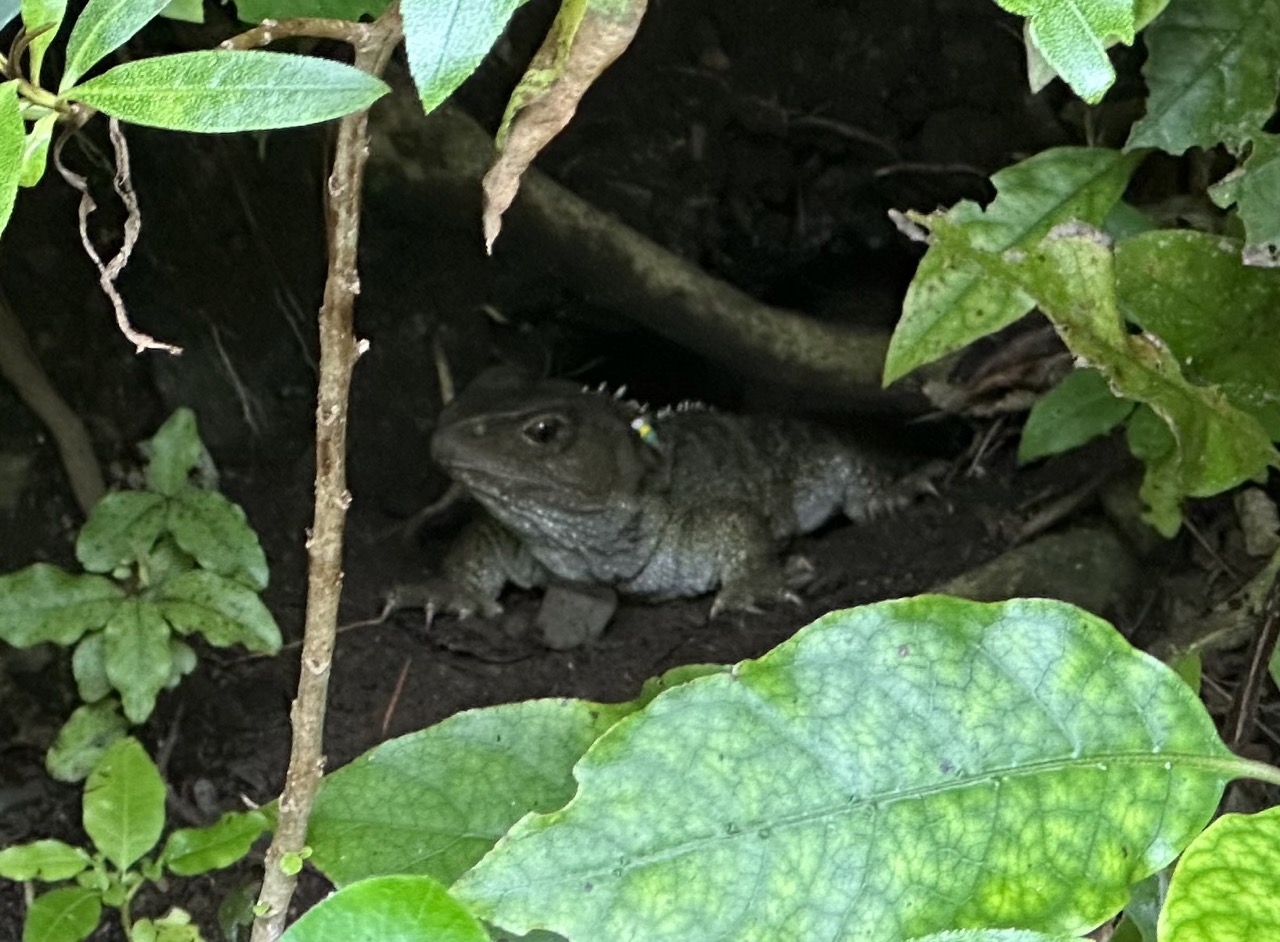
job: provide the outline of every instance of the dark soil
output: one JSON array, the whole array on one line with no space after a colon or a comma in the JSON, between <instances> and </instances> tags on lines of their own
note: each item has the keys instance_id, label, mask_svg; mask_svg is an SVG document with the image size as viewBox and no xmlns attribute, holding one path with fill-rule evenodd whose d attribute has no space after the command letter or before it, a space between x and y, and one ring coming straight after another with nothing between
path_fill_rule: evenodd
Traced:
<instances>
[{"instance_id":1,"label":"dark soil","mask_svg":"<svg viewBox=\"0 0 1280 942\"><path fill-rule=\"evenodd\" d=\"M1025 90L1019 23L986 0L744 0L731 4L654 2L633 48L588 96L577 120L538 165L568 187L689 260L758 297L820 316L875 325L891 325L919 254L891 226L885 211L990 198L987 174L1050 145L1082 142L1077 111L1059 87L1033 97ZM171 820L206 824L222 811L272 800L283 783L305 591L305 533L310 521L316 311L324 272L322 189L329 143L328 129L211 138L128 130L144 219L141 243L120 285L137 324L187 348L182 358L135 354L119 334L75 233L76 198L54 173L20 200L0 255L0 280L54 383L86 421L113 483L125 483L140 464L135 447L179 404L195 408L226 494L243 505L267 550L273 581L265 596L289 644L275 659L205 648L198 668L139 731L172 786ZM344 622L371 618L392 586L415 580L438 558L453 523L405 541L401 524L445 487L426 450L438 405L431 340L440 333L461 380L499 358L622 385L652 402L698 397L730 410L769 400L768 377L736 375L582 301L529 251L482 255L477 223L388 167L375 165L369 181L357 330L372 346L357 368L352 419ZM530 632L537 597L514 593L502 619L464 624L444 618L428 631L415 611L342 633L333 677L326 747L331 768L388 739L464 709L537 697L632 698L644 679L684 662L729 662L762 654L824 611L923 591L1000 553L1031 510L1082 485L1119 452L1106 446L1027 470L1016 468L1010 434L999 434L976 461L961 461L936 498L866 527L833 526L796 547L817 565L803 607L707 620L708 599L649 605L626 603L597 645L550 653ZM41 756L75 699L62 652L0 652L0 846L50 835L80 841L78 789L49 783ZM0 527L0 572L43 559L69 565L79 517L49 437L8 387L0 387ZM521 10L512 33L456 98L490 127L551 9L540 1ZM254 878L252 863L220 874L171 883L139 902L140 915L182 905L217 939L218 905ZM894 426L905 447L931 457L959 455L989 422L908 425L904 416ZM94 236L106 247L120 239L108 163L73 145L67 158L104 190ZM144 35L145 49L208 45L223 37L158 23ZM1151 626L1156 581L1109 613L1124 630ZM1179 542L1165 549L1160 565L1189 576L1203 599L1211 577ZM0 940L20 937L21 888L0 882ZM308 876L301 899L313 902L325 884ZM93 938L123 938L113 924ZM101 129L89 139L106 153Z\"/></svg>"}]
</instances>

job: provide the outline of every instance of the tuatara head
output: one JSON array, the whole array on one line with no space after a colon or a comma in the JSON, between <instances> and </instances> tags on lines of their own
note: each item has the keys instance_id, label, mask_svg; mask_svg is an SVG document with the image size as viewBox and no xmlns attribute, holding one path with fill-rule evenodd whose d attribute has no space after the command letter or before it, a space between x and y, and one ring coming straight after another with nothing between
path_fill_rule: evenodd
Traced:
<instances>
[{"instance_id":1,"label":"tuatara head","mask_svg":"<svg viewBox=\"0 0 1280 942\"><path fill-rule=\"evenodd\" d=\"M549 517L630 509L646 475L662 463L662 455L642 438L633 423L642 416L638 405L587 391L569 382L554 380L533 381L483 376L443 410L431 446L434 459L498 518L522 531Z\"/></svg>"}]
</instances>

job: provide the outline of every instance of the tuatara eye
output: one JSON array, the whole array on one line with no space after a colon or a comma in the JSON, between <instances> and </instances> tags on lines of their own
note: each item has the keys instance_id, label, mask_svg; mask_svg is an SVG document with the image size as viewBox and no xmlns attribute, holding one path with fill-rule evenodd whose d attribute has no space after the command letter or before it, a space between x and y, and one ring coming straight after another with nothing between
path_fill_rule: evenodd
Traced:
<instances>
[{"instance_id":1,"label":"tuatara eye","mask_svg":"<svg viewBox=\"0 0 1280 942\"><path fill-rule=\"evenodd\" d=\"M567 427L567 423L560 417L552 415L550 416L541 416L532 420L525 425L522 432L527 440L538 445L546 445L554 442L561 438Z\"/></svg>"}]
</instances>

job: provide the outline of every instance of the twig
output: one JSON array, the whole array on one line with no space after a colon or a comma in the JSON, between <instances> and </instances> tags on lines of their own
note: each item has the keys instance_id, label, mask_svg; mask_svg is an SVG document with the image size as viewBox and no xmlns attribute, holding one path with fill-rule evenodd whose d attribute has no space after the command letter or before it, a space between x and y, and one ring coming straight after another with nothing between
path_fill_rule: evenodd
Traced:
<instances>
[{"instance_id":1,"label":"twig","mask_svg":"<svg viewBox=\"0 0 1280 942\"><path fill-rule=\"evenodd\" d=\"M1255 726L1262 685L1268 673L1268 668L1280 631L1280 574L1272 580L1262 611L1262 624L1254 648L1248 671L1236 693L1231 714L1229 745L1233 751L1238 751L1249 742Z\"/></svg>"},{"instance_id":2,"label":"twig","mask_svg":"<svg viewBox=\"0 0 1280 942\"><path fill-rule=\"evenodd\" d=\"M412 657L407 657L398 677L388 704L382 719L381 732L382 738L386 738L391 722L403 692L408 673L412 663Z\"/></svg>"},{"instance_id":3,"label":"twig","mask_svg":"<svg viewBox=\"0 0 1280 942\"><path fill-rule=\"evenodd\" d=\"M351 501L345 477L346 437L350 383L354 366L365 345L355 339L353 327L354 298L358 291L357 256L363 176L368 153L367 110L340 119L332 171L329 178L327 219L329 266L319 318L320 364L317 400L315 514L307 545L309 557L308 592L298 694L290 710L294 737L272 843L266 852L264 878L250 942L273 942L281 935L297 881L296 868L285 869L283 859L303 851L311 811L324 767L323 735L328 683L331 671L342 577L342 547L346 513ZM354 46L354 66L372 75L381 75L403 34L398 2L392 2L373 24L346 23L341 37L334 34L331 21L319 21L318 29L325 38L344 38ZM280 36L283 24L264 25L244 35L265 41ZM300 24L290 20L290 35L302 35Z\"/></svg>"},{"instance_id":4,"label":"twig","mask_svg":"<svg viewBox=\"0 0 1280 942\"><path fill-rule=\"evenodd\" d=\"M304 38L336 40L350 44L355 47L369 43L371 37L377 33L380 21L371 24L328 18L292 18L283 20L264 19L259 25L221 43L219 48L227 50L248 50L263 47L283 38ZM395 18L399 22L398 11ZM400 29L397 25L397 38Z\"/></svg>"},{"instance_id":5,"label":"twig","mask_svg":"<svg viewBox=\"0 0 1280 942\"><path fill-rule=\"evenodd\" d=\"M60 136L53 149L54 164L66 182L81 193L78 215L82 245L99 270L99 284L113 306L118 328L140 353L147 349L163 350L175 355L183 352L181 347L161 342L135 329L130 322L123 300L114 284L131 256L141 225L141 217L132 184L127 143L116 119L112 117L109 122L110 138L115 152L116 170L113 185L127 211L122 245L110 262L104 264L88 233L88 217L98 206L90 194L87 179L64 165L61 158L62 147L78 128L78 123Z\"/></svg>"},{"instance_id":6,"label":"twig","mask_svg":"<svg viewBox=\"0 0 1280 942\"><path fill-rule=\"evenodd\" d=\"M85 516L105 491L103 475L84 423L60 395L39 363L20 322L2 292L0 292L0 374L11 383L22 400L48 429L55 441L76 502Z\"/></svg>"}]
</instances>

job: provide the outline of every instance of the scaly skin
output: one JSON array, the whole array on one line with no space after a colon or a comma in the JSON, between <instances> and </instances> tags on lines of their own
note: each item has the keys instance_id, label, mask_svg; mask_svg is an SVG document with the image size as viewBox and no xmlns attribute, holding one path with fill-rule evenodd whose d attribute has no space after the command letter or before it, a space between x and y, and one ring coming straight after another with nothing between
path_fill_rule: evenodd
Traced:
<instances>
[{"instance_id":1,"label":"scaly skin","mask_svg":"<svg viewBox=\"0 0 1280 942\"><path fill-rule=\"evenodd\" d=\"M490 515L465 531L446 557L443 575L431 589L434 611L492 614L501 610L496 600L507 581L528 587L555 580L607 585L624 594L658 600L717 591L713 611L746 610L790 596L777 550L788 538L814 530L839 512L857 521L905 502L908 490L894 484L882 461L821 427L795 419L735 416L694 407L649 414L641 406L560 381L483 377L443 411L432 444L432 455Z\"/></svg>"}]
</instances>

